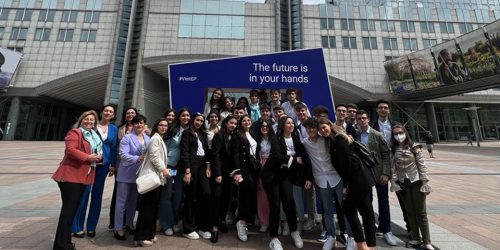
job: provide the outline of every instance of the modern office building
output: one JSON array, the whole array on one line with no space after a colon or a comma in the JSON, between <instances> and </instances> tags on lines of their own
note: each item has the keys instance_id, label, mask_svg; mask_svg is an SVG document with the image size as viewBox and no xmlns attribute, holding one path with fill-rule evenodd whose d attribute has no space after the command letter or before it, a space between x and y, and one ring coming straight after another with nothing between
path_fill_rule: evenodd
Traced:
<instances>
[{"instance_id":1,"label":"modern office building","mask_svg":"<svg viewBox=\"0 0 500 250\"><path fill-rule=\"evenodd\" d=\"M442 140L463 139L472 129L471 115L463 109L474 106L483 138L500 138L500 90L492 89L428 100L410 100L392 93L384 66L384 61L441 43L479 28L500 18L500 2L496 0L333 0L319 3L312 0L251 0L245 1L211 0L0 0L0 46L22 52L24 56L10 87L0 94L0 126L4 131L3 139L34 140L60 140L81 111L90 108L97 108L106 103L117 104L119 113L127 106L134 106L152 119L161 115L168 106L168 65L174 63L309 48L323 47L335 102L357 103L362 107L374 111L374 102L381 97L394 101L393 118L406 123L414 137L420 138L424 130L430 130Z\"/></svg>"}]
</instances>

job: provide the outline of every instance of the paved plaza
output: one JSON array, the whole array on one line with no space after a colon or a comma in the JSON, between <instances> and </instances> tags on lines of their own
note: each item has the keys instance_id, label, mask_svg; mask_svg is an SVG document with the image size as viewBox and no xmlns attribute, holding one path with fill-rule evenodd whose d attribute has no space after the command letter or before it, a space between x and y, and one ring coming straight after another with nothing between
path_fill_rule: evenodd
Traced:
<instances>
[{"instance_id":1,"label":"paved plaza","mask_svg":"<svg viewBox=\"0 0 500 250\"><path fill-rule=\"evenodd\" d=\"M427 200L428 215L431 227L431 238L436 249L500 249L500 141L481 142L481 147L466 147L464 142L435 144L435 158L426 158L430 173L430 184L434 190ZM63 155L64 142L0 141L0 249L51 249L61 204L59 189L56 184L50 177L57 167ZM221 234L219 243L213 244L206 240L189 240L178 236L170 237L159 235L159 242L151 249L268 249L269 238L267 234L257 233L257 228L250 226L249 242L243 243L238 241L234 229L227 234ZM116 241L106 229L109 218L109 207L113 179L109 178L106 183L102 212L95 238L74 239L77 249L112 249L133 248L132 237L123 242ZM390 193L390 200L394 234L398 237L398 247L389 247L379 236L377 240L378 249L405 249L404 242L408 240L403 229L404 225L396 196ZM321 249L321 244L315 241L319 228L303 234L304 242L304 249ZM291 237L281 237L285 249L294 249ZM336 249L345 249L339 243Z\"/></svg>"}]
</instances>

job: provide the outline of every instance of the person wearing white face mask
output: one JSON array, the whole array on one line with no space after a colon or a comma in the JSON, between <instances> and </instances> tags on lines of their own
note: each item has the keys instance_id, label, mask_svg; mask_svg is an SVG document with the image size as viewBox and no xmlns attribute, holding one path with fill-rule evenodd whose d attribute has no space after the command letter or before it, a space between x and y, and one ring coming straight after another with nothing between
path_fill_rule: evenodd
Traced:
<instances>
[{"instance_id":1,"label":"person wearing white face mask","mask_svg":"<svg viewBox=\"0 0 500 250\"><path fill-rule=\"evenodd\" d=\"M392 127L392 152L394 159L394 163L392 167L391 191L397 191L402 190L404 194L403 199L404 205L406 209L412 240L407 243L407 246L416 247L423 244L424 249L434 250L430 238L429 225L426 210L426 196L431 192L431 188L428 184L428 170L425 164L422 153L421 145L412 142L412 141L403 125L396 125Z\"/></svg>"}]
</instances>

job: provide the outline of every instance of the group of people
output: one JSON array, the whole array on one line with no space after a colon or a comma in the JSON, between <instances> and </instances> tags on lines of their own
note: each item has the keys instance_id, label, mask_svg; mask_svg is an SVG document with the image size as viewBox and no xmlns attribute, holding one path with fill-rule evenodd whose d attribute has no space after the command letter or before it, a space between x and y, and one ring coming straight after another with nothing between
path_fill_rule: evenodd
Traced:
<instances>
[{"instance_id":1,"label":"group of people","mask_svg":"<svg viewBox=\"0 0 500 250\"><path fill-rule=\"evenodd\" d=\"M424 199L431 191L428 181L427 171L419 144L413 143L404 126L389 119L390 103L384 100L377 101L377 118L372 124L367 112L352 104L337 104L335 108L335 121L329 121L329 109L321 105L313 108L312 116L305 102L298 101L296 89L286 89L286 101L282 102L280 89L271 89L271 101L262 102L262 91L250 90L248 101L235 105L233 99L224 95L224 89L217 88L212 93L203 113L196 113L186 108L168 111L149 128L145 117L132 107L124 110L120 127L112 124L116 112L112 105L103 106L99 115L94 111L84 112L66 136L65 156L53 177L59 186L63 202L53 249L76 249L70 237L95 237L106 176L116 176L110 211L110 228L117 240L126 240L127 234L133 234L135 246L151 247L157 240L157 226L167 237L179 233L191 240L202 238L217 244L220 233L228 233L228 226L235 221L237 238L244 242L249 241L248 224L260 226L259 231L270 235L269 249L283 249L278 235L291 236L297 249L303 248L302 231L315 227L315 218L322 218L322 231L317 240L323 242L323 249L334 249L337 240L343 242L348 249L375 249L377 233L381 233L388 244L393 246L397 244L391 229L389 206L389 183L398 196L411 240L407 244L432 249ZM161 180L160 186L146 193L138 194L136 179L145 169L157 173ZM374 169L368 169L355 149L355 143L363 145L374 155L378 163ZM372 186L376 187L379 210L379 221L376 229L372 201ZM335 213L340 227L337 231L334 217ZM364 222L359 221L358 212ZM138 215L134 226L136 211Z\"/></svg>"}]
</instances>

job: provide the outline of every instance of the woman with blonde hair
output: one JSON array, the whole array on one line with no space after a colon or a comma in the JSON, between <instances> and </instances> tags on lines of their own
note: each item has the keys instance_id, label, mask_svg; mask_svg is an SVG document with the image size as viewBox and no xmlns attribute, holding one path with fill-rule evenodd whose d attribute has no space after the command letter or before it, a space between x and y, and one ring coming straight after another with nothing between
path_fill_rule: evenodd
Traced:
<instances>
[{"instance_id":1,"label":"woman with blonde hair","mask_svg":"<svg viewBox=\"0 0 500 250\"><path fill-rule=\"evenodd\" d=\"M65 153L60 165L52 177L57 183L61 192L62 206L55 238L53 249L75 249L75 245L71 241L71 226L79 205L85 186L93 184L95 176L95 168L97 163L102 161L102 142L95 130L95 127L98 121L98 116L95 111L91 110L83 113L70 131L66 134L65 141Z\"/></svg>"}]
</instances>

